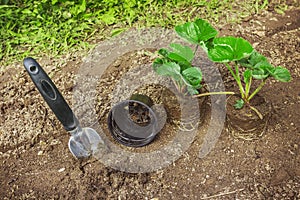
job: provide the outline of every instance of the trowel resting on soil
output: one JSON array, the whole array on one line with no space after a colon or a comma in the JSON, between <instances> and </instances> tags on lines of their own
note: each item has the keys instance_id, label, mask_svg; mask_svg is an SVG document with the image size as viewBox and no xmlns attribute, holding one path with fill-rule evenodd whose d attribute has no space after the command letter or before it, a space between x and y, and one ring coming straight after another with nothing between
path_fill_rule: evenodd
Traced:
<instances>
[{"instance_id":1,"label":"trowel resting on soil","mask_svg":"<svg viewBox=\"0 0 300 200\"><path fill-rule=\"evenodd\" d=\"M87 127L81 128L78 120L69 106L61 94L58 90L55 85L42 68L33 58L25 58L23 62L26 70L29 74L32 80L47 103L58 119L62 124L67 131L71 134L68 145L71 152L76 158L85 158L90 156L96 153L99 149L103 147L104 143L100 136L94 129Z\"/></svg>"}]
</instances>

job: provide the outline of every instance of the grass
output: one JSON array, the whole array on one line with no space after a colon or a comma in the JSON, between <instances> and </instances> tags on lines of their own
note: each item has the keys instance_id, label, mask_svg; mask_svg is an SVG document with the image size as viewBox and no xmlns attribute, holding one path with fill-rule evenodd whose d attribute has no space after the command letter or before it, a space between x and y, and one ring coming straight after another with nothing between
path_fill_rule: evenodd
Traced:
<instances>
[{"instance_id":1,"label":"grass","mask_svg":"<svg viewBox=\"0 0 300 200\"><path fill-rule=\"evenodd\" d=\"M268 0L257 0L243 1L223 0L225 1L213 0L208 1L200 0L103 0L95 1L77 0L73 1L63 0L0 0L0 45L1 49L0 56L0 65L4 66L12 63L19 62L26 56L40 57L46 55L50 57L56 57L77 51L85 52L94 45L98 41L115 35L131 27L172 27L186 21L190 21L199 17L207 19L212 23L223 22L237 22L253 13L257 13L268 6Z\"/></svg>"}]
</instances>

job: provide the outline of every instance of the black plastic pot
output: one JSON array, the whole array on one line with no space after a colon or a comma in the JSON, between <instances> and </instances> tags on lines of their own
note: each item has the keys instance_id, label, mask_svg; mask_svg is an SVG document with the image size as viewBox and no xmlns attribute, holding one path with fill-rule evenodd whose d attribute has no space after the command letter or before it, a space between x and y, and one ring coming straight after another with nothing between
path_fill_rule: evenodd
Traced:
<instances>
[{"instance_id":1,"label":"black plastic pot","mask_svg":"<svg viewBox=\"0 0 300 200\"><path fill-rule=\"evenodd\" d=\"M120 143L127 146L134 147L139 147L144 146L150 143L155 137L159 131L158 123L156 114L151 108L152 101L144 101L145 97L144 95L140 95L139 97L143 97L142 100L134 100L132 99L123 101L115 105L111 110L108 117L108 127L113 137ZM140 99L136 98L134 99Z\"/></svg>"}]
</instances>

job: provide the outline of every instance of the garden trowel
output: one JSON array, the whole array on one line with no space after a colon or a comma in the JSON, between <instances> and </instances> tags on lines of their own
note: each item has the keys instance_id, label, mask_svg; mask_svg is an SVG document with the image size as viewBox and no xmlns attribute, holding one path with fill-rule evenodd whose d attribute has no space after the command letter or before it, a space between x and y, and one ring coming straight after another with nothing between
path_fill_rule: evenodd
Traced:
<instances>
[{"instance_id":1,"label":"garden trowel","mask_svg":"<svg viewBox=\"0 0 300 200\"><path fill-rule=\"evenodd\" d=\"M49 106L63 126L71 135L68 145L71 152L76 158L85 158L95 154L99 150L104 147L104 143L100 136L94 129L87 127L81 128L78 120L69 106L55 85L42 68L33 58L28 57L24 59L23 63L26 70L29 74L32 80L39 91Z\"/></svg>"}]
</instances>

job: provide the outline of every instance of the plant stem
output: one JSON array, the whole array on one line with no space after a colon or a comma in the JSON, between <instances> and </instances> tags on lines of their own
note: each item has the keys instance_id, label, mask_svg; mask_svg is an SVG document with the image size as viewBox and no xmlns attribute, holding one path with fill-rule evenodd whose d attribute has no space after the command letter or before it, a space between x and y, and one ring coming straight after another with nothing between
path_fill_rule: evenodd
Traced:
<instances>
[{"instance_id":1,"label":"plant stem","mask_svg":"<svg viewBox=\"0 0 300 200\"><path fill-rule=\"evenodd\" d=\"M172 79L174 86L175 84L176 89L181 92L181 88L177 82L178 81L175 81L172 77L171 81Z\"/></svg>"},{"instance_id":2,"label":"plant stem","mask_svg":"<svg viewBox=\"0 0 300 200\"><path fill-rule=\"evenodd\" d=\"M237 81L240 91L242 99L245 99L245 91L242 85L242 84L239 71L238 65L235 63L235 67L236 75L238 81Z\"/></svg>"},{"instance_id":3,"label":"plant stem","mask_svg":"<svg viewBox=\"0 0 300 200\"><path fill-rule=\"evenodd\" d=\"M256 89L249 97L247 100L248 100L248 102L260 91L265 84L267 79L264 79Z\"/></svg>"},{"instance_id":4,"label":"plant stem","mask_svg":"<svg viewBox=\"0 0 300 200\"><path fill-rule=\"evenodd\" d=\"M209 93L204 93L192 96L195 97L200 97L212 95L228 94L232 95L236 93L233 92L207 92Z\"/></svg>"},{"instance_id":5,"label":"plant stem","mask_svg":"<svg viewBox=\"0 0 300 200\"><path fill-rule=\"evenodd\" d=\"M199 45L196 45L194 52L194 56L195 55L199 47Z\"/></svg>"},{"instance_id":6,"label":"plant stem","mask_svg":"<svg viewBox=\"0 0 300 200\"><path fill-rule=\"evenodd\" d=\"M236 76L230 65L227 63L225 63L226 66L236 81Z\"/></svg>"},{"instance_id":7,"label":"plant stem","mask_svg":"<svg viewBox=\"0 0 300 200\"><path fill-rule=\"evenodd\" d=\"M225 63L226 66L234 78L238 85L242 99L244 99L244 95L245 97L244 92L245 94L244 89L242 85L238 70L238 66L236 64L236 75L235 73L231 67L228 63Z\"/></svg>"},{"instance_id":8,"label":"plant stem","mask_svg":"<svg viewBox=\"0 0 300 200\"><path fill-rule=\"evenodd\" d=\"M263 119L263 115L255 108L256 107L250 106L250 110L251 108L258 116L261 120Z\"/></svg>"},{"instance_id":9,"label":"plant stem","mask_svg":"<svg viewBox=\"0 0 300 200\"><path fill-rule=\"evenodd\" d=\"M249 95L252 82L252 78L251 76L248 83L246 83L245 90L245 99L249 100L248 99Z\"/></svg>"}]
</instances>

